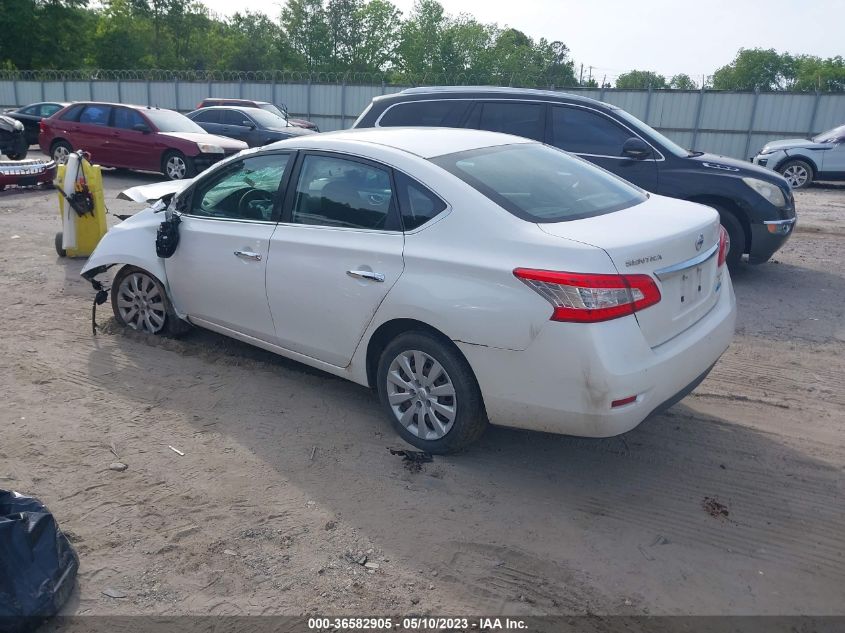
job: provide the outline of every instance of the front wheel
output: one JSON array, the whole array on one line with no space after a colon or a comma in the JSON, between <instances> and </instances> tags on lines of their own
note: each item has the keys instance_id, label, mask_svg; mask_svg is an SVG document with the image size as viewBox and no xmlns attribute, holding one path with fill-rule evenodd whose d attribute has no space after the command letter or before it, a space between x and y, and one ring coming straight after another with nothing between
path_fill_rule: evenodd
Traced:
<instances>
[{"instance_id":1,"label":"front wheel","mask_svg":"<svg viewBox=\"0 0 845 633\"><path fill-rule=\"evenodd\" d=\"M178 336L189 330L189 325L179 318L174 311L164 288L160 281L148 272L132 266L123 266L113 280L111 294L113 312L118 322L132 329L155 335L165 335Z\"/></svg>"},{"instance_id":2,"label":"front wheel","mask_svg":"<svg viewBox=\"0 0 845 633\"><path fill-rule=\"evenodd\" d=\"M802 189L807 187L813 182L813 170L810 164L801 160L790 160L780 166L778 170L787 181L793 189Z\"/></svg>"},{"instance_id":3,"label":"front wheel","mask_svg":"<svg viewBox=\"0 0 845 633\"><path fill-rule=\"evenodd\" d=\"M377 376L379 397L396 430L405 441L427 452L441 454L457 451L476 441L483 433L488 424L479 387L469 364L450 342L425 332L415 331L401 334L388 344L380 357Z\"/></svg>"},{"instance_id":4,"label":"front wheel","mask_svg":"<svg viewBox=\"0 0 845 633\"><path fill-rule=\"evenodd\" d=\"M187 178L191 178L196 175L193 159L184 155L181 151L169 151L163 156L162 163L162 172L171 180L177 180Z\"/></svg>"}]
</instances>

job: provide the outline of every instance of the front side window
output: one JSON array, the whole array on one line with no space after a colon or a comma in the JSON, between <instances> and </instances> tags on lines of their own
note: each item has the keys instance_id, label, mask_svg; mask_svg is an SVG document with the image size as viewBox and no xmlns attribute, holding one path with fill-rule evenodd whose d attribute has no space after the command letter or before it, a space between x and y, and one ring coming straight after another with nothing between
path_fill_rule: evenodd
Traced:
<instances>
[{"instance_id":1,"label":"front side window","mask_svg":"<svg viewBox=\"0 0 845 633\"><path fill-rule=\"evenodd\" d=\"M113 123L113 127L132 130L137 125L148 126L142 117L137 111L127 108L118 108L114 110Z\"/></svg>"},{"instance_id":2,"label":"front side window","mask_svg":"<svg viewBox=\"0 0 845 633\"><path fill-rule=\"evenodd\" d=\"M305 155L297 185L291 221L300 224L380 230L393 230L397 229L392 220L393 194L389 170L347 159L318 155Z\"/></svg>"},{"instance_id":3,"label":"front side window","mask_svg":"<svg viewBox=\"0 0 845 633\"><path fill-rule=\"evenodd\" d=\"M279 189L289 158L289 154L268 154L249 158L228 166L207 185L200 184L192 197L190 214L195 216L220 219L230 219L264 221L271 221L280 197Z\"/></svg>"},{"instance_id":4,"label":"front side window","mask_svg":"<svg viewBox=\"0 0 845 633\"><path fill-rule=\"evenodd\" d=\"M522 143L510 145L483 148L432 158L432 162L456 176L500 206L521 218L533 222L558 222L605 214L633 206L646 200L647 196L640 190L621 179L589 163L548 146L536 143Z\"/></svg>"},{"instance_id":5,"label":"front side window","mask_svg":"<svg viewBox=\"0 0 845 633\"><path fill-rule=\"evenodd\" d=\"M633 134L602 115L583 108L562 106L553 106L552 111L551 145L570 152L594 155L621 157L623 145Z\"/></svg>"},{"instance_id":6,"label":"front side window","mask_svg":"<svg viewBox=\"0 0 845 633\"><path fill-rule=\"evenodd\" d=\"M480 115L478 125L478 129L504 133L541 141L544 139L545 119L545 105L536 103L506 102L488 102L477 105L480 109Z\"/></svg>"},{"instance_id":7,"label":"front side window","mask_svg":"<svg viewBox=\"0 0 845 633\"><path fill-rule=\"evenodd\" d=\"M108 124L111 110L111 106L99 105L87 105L83 110L79 118L80 123L102 126L107 126Z\"/></svg>"},{"instance_id":8,"label":"front side window","mask_svg":"<svg viewBox=\"0 0 845 633\"><path fill-rule=\"evenodd\" d=\"M239 111L233 110L224 110L222 113L222 123L225 125L239 126L243 127L248 119L246 115Z\"/></svg>"},{"instance_id":9,"label":"front side window","mask_svg":"<svg viewBox=\"0 0 845 633\"><path fill-rule=\"evenodd\" d=\"M812 141L818 143L836 143L845 141L845 124L822 133L813 138Z\"/></svg>"},{"instance_id":10,"label":"front side window","mask_svg":"<svg viewBox=\"0 0 845 633\"><path fill-rule=\"evenodd\" d=\"M448 205L425 187L404 174L397 171L395 176L402 219L404 230L409 231L415 229L445 210Z\"/></svg>"},{"instance_id":11,"label":"front side window","mask_svg":"<svg viewBox=\"0 0 845 633\"><path fill-rule=\"evenodd\" d=\"M383 114L378 124L382 127L405 126L442 126L446 127L457 126L462 114L469 107L469 102L457 100L440 100L438 101L414 101L398 104L391 107Z\"/></svg>"}]
</instances>

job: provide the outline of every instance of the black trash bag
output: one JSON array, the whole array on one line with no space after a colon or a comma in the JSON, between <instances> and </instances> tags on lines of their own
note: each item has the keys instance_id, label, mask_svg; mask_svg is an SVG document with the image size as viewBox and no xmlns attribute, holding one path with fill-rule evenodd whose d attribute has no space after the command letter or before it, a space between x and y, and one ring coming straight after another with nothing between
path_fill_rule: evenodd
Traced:
<instances>
[{"instance_id":1,"label":"black trash bag","mask_svg":"<svg viewBox=\"0 0 845 633\"><path fill-rule=\"evenodd\" d=\"M78 557L67 538L61 531L49 510L37 499L0 489L0 633L25 631L33 629L44 619L57 613L72 592L79 564Z\"/></svg>"}]
</instances>

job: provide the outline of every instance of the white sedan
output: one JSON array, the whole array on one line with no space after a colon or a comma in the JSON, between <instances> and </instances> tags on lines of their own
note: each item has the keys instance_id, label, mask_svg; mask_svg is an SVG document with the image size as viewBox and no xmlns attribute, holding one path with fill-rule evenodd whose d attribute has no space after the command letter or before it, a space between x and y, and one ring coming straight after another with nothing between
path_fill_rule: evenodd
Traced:
<instances>
[{"instance_id":1,"label":"white sedan","mask_svg":"<svg viewBox=\"0 0 845 633\"><path fill-rule=\"evenodd\" d=\"M733 338L736 306L725 258L729 245L714 209L647 193L582 160L542 144L507 135L471 130L379 128L301 137L237 155L191 181L136 188L129 196L150 200L171 193L163 201L112 228L86 263L82 274L89 279L119 264L110 292L117 321L150 334L179 334L193 323L374 388L400 436L417 447L435 453L455 452L478 438L488 424L602 438L622 433L686 395L704 378ZM179 241L170 257L157 256L156 233L165 218Z\"/></svg>"}]
</instances>

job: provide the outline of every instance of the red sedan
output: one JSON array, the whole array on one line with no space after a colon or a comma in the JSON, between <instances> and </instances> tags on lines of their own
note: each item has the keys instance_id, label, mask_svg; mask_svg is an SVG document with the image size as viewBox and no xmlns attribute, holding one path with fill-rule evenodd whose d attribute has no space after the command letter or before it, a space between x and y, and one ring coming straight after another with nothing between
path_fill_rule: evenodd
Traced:
<instances>
[{"instance_id":1,"label":"red sedan","mask_svg":"<svg viewBox=\"0 0 845 633\"><path fill-rule=\"evenodd\" d=\"M212 164L247 147L245 143L229 138L210 134L182 114L166 109L97 102L83 102L69 105L40 123L39 145L43 152L49 155L58 163L64 162L70 152L80 149L90 153L92 162L105 166L160 172L173 180L192 177Z\"/></svg>"}]
</instances>

